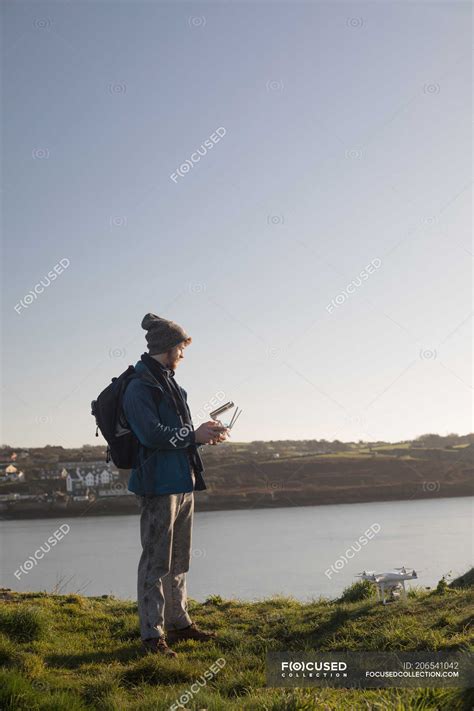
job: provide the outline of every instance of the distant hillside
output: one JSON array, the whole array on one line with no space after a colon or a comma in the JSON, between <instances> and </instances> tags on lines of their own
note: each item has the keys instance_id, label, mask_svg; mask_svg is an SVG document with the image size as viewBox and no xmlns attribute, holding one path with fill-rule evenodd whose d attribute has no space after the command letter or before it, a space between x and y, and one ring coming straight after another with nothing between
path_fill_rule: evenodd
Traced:
<instances>
[{"instance_id":1,"label":"distant hillside","mask_svg":"<svg viewBox=\"0 0 474 711\"><path fill-rule=\"evenodd\" d=\"M396 443L376 442L348 442L320 440L288 440L240 442L231 441L217 447L205 447L205 452L210 461L241 461L249 458L253 460L265 459L277 455L281 457L347 453L358 454L374 452L399 455L409 449L411 454L417 451L433 451L439 454L444 451L455 450L471 445L474 447L474 432L466 435L451 434L446 436L431 434L422 435L414 440L407 440ZM0 448L0 462L10 461L12 457L25 466L44 467L66 461L89 462L105 459L106 445L103 443L96 446L87 444L77 448L67 448L49 445L35 448L13 447L4 444Z\"/></svg>"},{"instance_id":2,"label":"distant hillside","mask_svg":"<svg viewBox=\"0 0 474 711\"><path fill-rule=\"evenodd\" d=\"M209 489L206 507L226 508L225 502L239 502L241 507L256 506L309 505L459 496L474 495L474 446L468 445L453 449L392 448L384 446L336 454L312 454L293 456L280 450L278 457L231 455L221 463L210 457L205 457L207 482Z\"/></svg>"},{"instance_id":3,"label":"distant hillside","mask_svg":"<svg viewBox=\"0 0 474 711\"><path fill-rule=\"evenodd\" d=\"M463 496L474 495L474 435L454 436L425 435L411 442L389 443L348 443L311 440L238 443L228 442L216 447L204 447L201 451L204 459L207 490L196 494L196 510L203 510L314 505ZM13 458L16 466L25 472L25 481L0 483L0 494L31 492L56 501L52 503L23 502L3 503L0 514L5 518L55 516L60 511L73 515L87 512L91 514L138 512L134 496L114 496L113 500L98 500L93 503L67 500L65 480L39 479L40 469L58 467L61 462L78 463L105 461L105 447L85 447L73 450L56 447L15 450L4 446L0 452L4 464ZM122 471L116 486L125 493L127 489L128 472Z\"/></svg>"}]
</instances>

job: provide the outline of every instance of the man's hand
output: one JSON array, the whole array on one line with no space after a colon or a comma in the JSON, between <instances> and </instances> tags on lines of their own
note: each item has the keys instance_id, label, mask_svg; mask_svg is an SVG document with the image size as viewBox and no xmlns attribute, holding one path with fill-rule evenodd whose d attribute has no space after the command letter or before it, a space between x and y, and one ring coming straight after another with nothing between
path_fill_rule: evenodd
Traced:
<instances>
[{"instance_id":1,"label":"man's hand","mask_svg":"<svg viewBox=\"0 0 474 711\"><path fill-rule=\"evenodd\" d=\"M220 420L215 421L223 430L208 444L212 445L216 445L224 441L230 437L230 429L224 426Z\"/></svg>"},{"instance_id":2,"label":"man's hand","mask_svg":"<svg viewBox=\"0 0 474 711\"><path fill-rule=\"evenodd\" d=\"M195 439L196 443L207 444L213 444L226 439L227 429L221 424L212 420L202 424L195 431Z\"/></svg>"},{"instance_id":3,"label":"man's hand","mask_svg":"<svg viewBox=\"0 0 474 711\"><path fill-rule=\"evenodd\" d=\"M216 445L226 440L230 437L230 432L231 431L227 430L224 432L220 432L217 437L216 437L209 443L212 445Z\"/></svg>"}]
</instances>

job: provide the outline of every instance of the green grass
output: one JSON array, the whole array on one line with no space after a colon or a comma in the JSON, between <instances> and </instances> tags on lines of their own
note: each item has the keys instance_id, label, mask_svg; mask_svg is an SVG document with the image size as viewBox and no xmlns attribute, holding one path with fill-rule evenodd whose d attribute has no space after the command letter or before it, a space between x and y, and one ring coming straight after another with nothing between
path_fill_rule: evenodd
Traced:
<instances>
[{"instance_id":1,"label":"green grass","mask_svg":"<svg viewBox=\"0 0 474 711\"><path fill-rule=\"evenodd\" d=\"M461 650L470 647L469 621L474 609L474 588L441 585L433 593L414 589L406 601L384 606L376 602L371 585L361 582L349 587L337 601L319 599L304 603L281 596L250 603L213 596L203 603L189 602L190 614L201 627L217 630L218 640L205 644L189 641L176 644L177 659L141 655L136 603L108 597L84 597L77 595L48 595L44 593L12 593L0 603L0 710L10 711L165 711L217 660L223 660L221 670L191 698L182 704L184 709L214 711L322 711L357 710L382 711L412 709L419 711L446 709L457 711L470 709L474 703L469 691L460 689L421 689L339 690L330 688L300 689L265 688L265 654L267 650L324 651L357 650Z\"/></svg>"}]
</instances>

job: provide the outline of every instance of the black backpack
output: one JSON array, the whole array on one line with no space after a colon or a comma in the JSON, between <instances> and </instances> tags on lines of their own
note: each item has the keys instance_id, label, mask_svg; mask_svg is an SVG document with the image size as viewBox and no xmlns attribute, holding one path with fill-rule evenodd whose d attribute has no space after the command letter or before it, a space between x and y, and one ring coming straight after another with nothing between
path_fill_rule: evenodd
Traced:
<instances>
[{"instance_id":1,"label":"black backpack","mask_svg":"<svg viewBox=\"0 0 474 711\"><path fill-rule=\"evenodd\" d=\"M98 431L99 429L108 444L106 458L106 462L112 461L118 468L129 469L135 465L138 456L139 442L129 426L124 416L122 404L125 391L132 378L139 377L135 370L134 366L130 365L124 372L117 377L112 378L111 384L106 387L91 404L91 413L96 419L96 436L99 436Z\"/></svg>"}]
</instances>

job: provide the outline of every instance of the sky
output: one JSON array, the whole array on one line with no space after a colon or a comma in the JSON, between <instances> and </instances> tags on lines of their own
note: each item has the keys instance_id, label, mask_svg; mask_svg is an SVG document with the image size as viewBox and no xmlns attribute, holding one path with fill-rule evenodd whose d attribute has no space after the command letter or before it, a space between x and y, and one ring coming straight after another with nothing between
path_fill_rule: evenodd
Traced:
<instances>
[{"instance_id":1,"label":"sky","mask_svg":"<svg viewBox=\"0 0 474 711\"><path fill-rule=\"evenodd\" d=\"M66 2L3 2L3 290L2 443L19 446L98 444L89 402L146 349L141 319L148 311L178 322L194 338L175 376L187 393L196 426L203 421L200 413L219 392L243 409L232 440L323 439L400 441L428 432L465 434L471 430L471 68L471 3L443 2Z\"/></svg>"}]
</instances>

